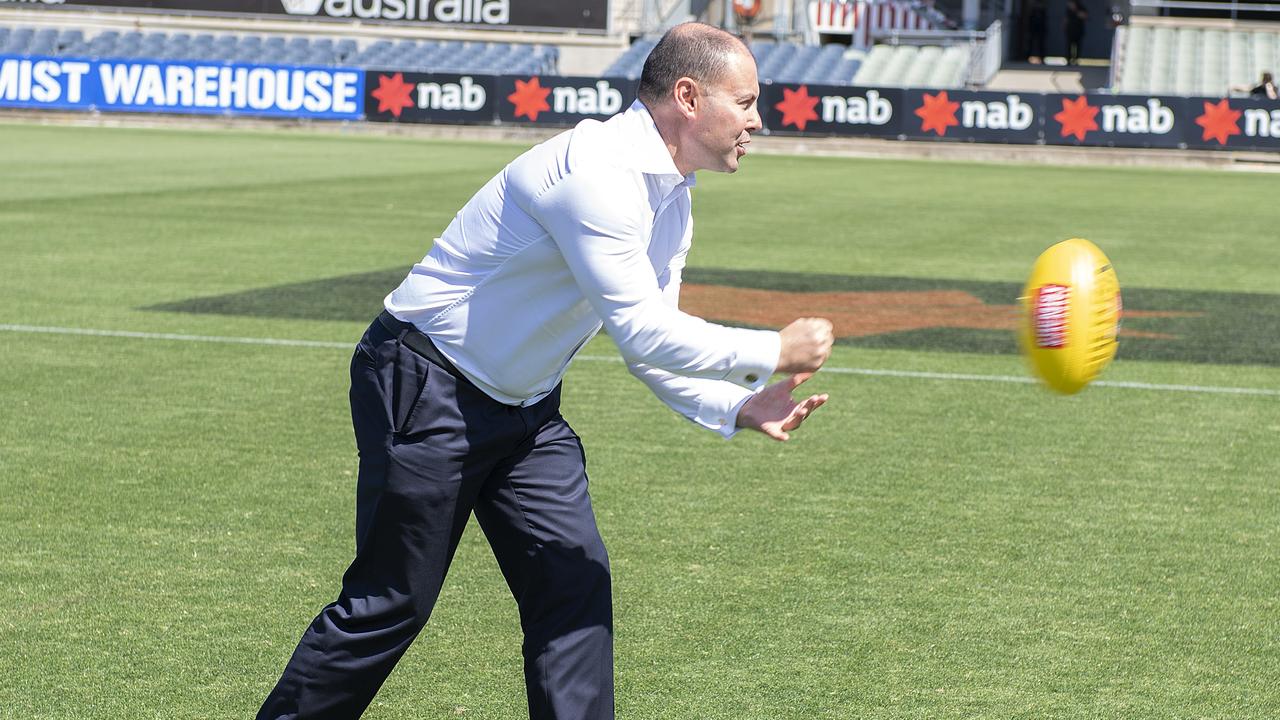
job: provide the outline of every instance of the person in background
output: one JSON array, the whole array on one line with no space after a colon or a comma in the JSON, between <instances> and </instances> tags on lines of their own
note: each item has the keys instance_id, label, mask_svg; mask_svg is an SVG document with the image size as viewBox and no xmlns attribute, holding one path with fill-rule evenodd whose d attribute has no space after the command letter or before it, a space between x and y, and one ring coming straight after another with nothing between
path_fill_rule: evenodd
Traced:
<instances>
[{"instance_id":1,"label":"person in background","mask_svg":"<svg viewBox=\"0 0 1280 720\"><path fill-rule=\"evenodd\" d=\"M1280 92L1271 72L1263 72L1258 84L1254 86L1244 85L1234 85L1230 88L1232 92L1247 92L1250 97L1257 99L1268 99L1273 100L1280 99Z\"/></svg>"},{"instance_id":2,"label":"person in background","mask_svg":"<svg viewBox=\"0 0 1280 720\"><path fill-rule=\"evenodd\" d=\"M1045 0L1030 0L1027 9L1027 61L1032 64L1042 64L1045 53L1046 36L1048 28L1047 8Z\"/></svg>"},{"instance_id":3,"label":"person in background","mask_svg":"<svg viewBox=\"0 0 1280 720\"><path fill-rule=\"evenodd\" d=\"M1068 64L1076 64L1080 56L1080 46L1085 30L1088 12L1081 0L1067 0L1064 22L1067 46L1066 51L1066 57Z\"/></svg>"}]
</instances>

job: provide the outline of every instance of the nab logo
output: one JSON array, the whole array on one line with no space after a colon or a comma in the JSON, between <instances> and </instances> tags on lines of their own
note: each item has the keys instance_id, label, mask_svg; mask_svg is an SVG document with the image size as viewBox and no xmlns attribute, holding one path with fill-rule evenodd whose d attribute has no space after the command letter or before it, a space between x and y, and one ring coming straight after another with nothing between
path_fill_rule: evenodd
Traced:
<instances>
[{"instance_id":1,"label":"nab logo","mask_svg":"<svg viewBox=\"0 0 1280 720\"><path fill-rule=\"evenodd\" d=\"M791 126L801 131L805 130L808 122L818 120L830 124L865 125L885 125L893 118L893 107L890 101L882 97L878 90L867 90L864 94L851 96L833 95L811 96L806 84L795 90L783 87L783 100L773 106L782 113L781 127ZM821 103L821 115L816 109Z\"/></svg>"},{"instance_id":2,"label":"nab logo","mask_svg":"<svg viewBox=\"0 0 1280 720\"><path fill-rule=\"evenodd\" d=\"M623 99L621 91L611 87L606 80L598 80L593 87L584 87L578 88L557 86L552 91L553 111L559 113L582 114L601 114L612 115L621 109Z\"/></svg>"},{"instance_id":3,"label":"nab logo","mask_svg":"<svg viewBox=\"0 0 1280 720\"><path fill-rule=\"evenodd\" d=\"M1029 129L1034 122L1035 114L1031 104L1022 101L1018 94L1009 94L1002 100L989 101L973 100L958 102L950 100L946 90L934 94L924 93L921 106L913 112L921 121L921 132L934 132L940 136L945 136L947 129L956 126L967 128L1020 131Z\"/></svg>"},{"instance_id":4,"label":"nab logo","mask_svg":"<svg viewBox=\"0 0 1280 720\"><path fill-rule=\"evenodd\" d=\"M1211 138L1221 145L1225 146L1231 136L1240 135L1241 131L1238 122L1243 112L1231 108L1228 100L1223 99L1217 103L1203 102L1203 112L1194 122L1202 128L1202 142L1208 142Z\"/></svg>"},{"instance_id":5,"label":"nab logo","mask_svg":"<svg viewBox=\"0 0 1280 720\"><path fill-rule=\"evenodd\" d=\"M487 97L484 87L476 84L470 76L462 76L457 83L442 83L428 82L418 83L416 90L416 104L419 109L458 111L476 111L484 107Z\"/></svg>"},{"instance_id":6,"label":"nab logo","mask_svg":"<svg viewBox=\"0 0 1280 720\"><path fill-rule=\"evenodd\" d=\"M1275 138L1280 137L1280 110L1270 110L1254 108L1244 110L1245 129L1244 134L1249 137L1266 137Z\"/></svg>"},{"instance_id":7,"label":"nab logo","mask_svg":"<svg viewBox=\"0 0 1280 720\"><path fill-rule=\"evenodd\" d=\"M515 91L507 96L507 100L513 105L515 118L525 117L536 122L540 113L545 112L576 115L613 115L622 109L623 95L621 91L611 86L607 80L598 80L593 85L580 87L571 85L543 87L538 76L534 76L527 81L515 79Z\"/></svg>"},{"instance_id":8,"label":"nab logo","mask_svg":"<svg viewBox=\"0 0 1280 720\"><path fill-rule=\"evenodd\" d=\"M1175 117L1172 109L1162 104L1158 98L1149 98L1144 105L1131 105L1105 104L1098 106L1091 106L1082 94L1074 100L1062 98L1062 110L1052 116L1060 125L1060 137L1074 136L1079 141L1083 142L1089 132L1099 130L1108 133L1145 134L1164 135L1170 133L1175 126ZM1101 113L1101 126L1097 120Z\"/></svg>"},{"instance_id":9,"label":"nab logo","mask_svg":"<svg viewBox=\"0 0 1280 720\"><path fill-rule=\"evenodd\" d=\"M960 103L963 117L962 123L965 128L1027 130L1034 120L1034 113L1030 104L1022 102L1017 94L1009 94L1004 101L983 102L975 100Z\"/></svg>"},{"instance_id":10,"label":"nab logo","mask_svg":"<svg viewBox=\"0 0 1280 720\"><path fill-rule=\"evenodd\" d=\"M378 78L378 87L370 92L371 96L378 101L377 112L390 114L398 119L406 108L414 107L424 110L468 111L472 112L482 109L487 99L487 92L469 76L462 76L457 83L422 82L415 84L405 81L401 72L390 76L381 73Z\"/></svg>"},{"instance_id":11,"label":"nab logo","mask_svg":"<svg viewBox=\"0 0 1280 720\"><path fill-rule=\"evenodd\" d=\"M829 123L835 123L861 125L884 125L893 118L893 105L876 90L867 90L865 95L849 97L835 96L825 96L821 97L822 111L822 121Z\"/></svg>"}]
</instances>

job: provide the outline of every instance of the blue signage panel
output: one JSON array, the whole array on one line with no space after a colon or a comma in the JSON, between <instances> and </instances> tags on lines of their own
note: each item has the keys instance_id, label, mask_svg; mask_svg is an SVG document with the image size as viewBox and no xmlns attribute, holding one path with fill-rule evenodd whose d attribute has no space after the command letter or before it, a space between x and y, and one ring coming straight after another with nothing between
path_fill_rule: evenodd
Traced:
<instances>
[{"instance_id":1,"label":"blue signage panel","mask_svg":"<svg viewBox=\"0 0 1280 720\"><path fill-rule=\"evenodd\" d=\"M327 67L211 63L188 61L159 61L140 59L90 59L38 56L0 55L0 106L12 107L191 114L244 115L333 119L359 119L363 116L364 73L357 70Z\"/></svg>"}]
</instances>

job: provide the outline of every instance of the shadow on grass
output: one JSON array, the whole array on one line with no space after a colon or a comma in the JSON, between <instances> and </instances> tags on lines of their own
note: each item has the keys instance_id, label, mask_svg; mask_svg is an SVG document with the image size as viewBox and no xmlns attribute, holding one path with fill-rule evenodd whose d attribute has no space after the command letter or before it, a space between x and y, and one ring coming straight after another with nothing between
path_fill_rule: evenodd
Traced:
<instances>
[{"instance_id":1,"label":"shadow on grass","mask_svg":"<svg viewBox=\"0 0 1280 720\"><path fill-rule=\"evenodd\" d=\"M1121 358L1198 363L1280 365L1280 295L1135 288L1123 288L1126 316L1119 354ZM398 268L348 275L148 306L146 310L170 312L367 322L381 309L382 298L402 281L406 270ZM1013 306L1022 290L1019 284L945 279L830 275L712 269L688 269L685 284L769 291L773 293L909 293L962 292L990 306ZM986 328L928 327L839 338L839 345L941 352L1008 354L1018 350L1012 331ZM706 316L710 320L751 327L750 314L734 311L724 317Z\"/></svg>"}]
</instances>

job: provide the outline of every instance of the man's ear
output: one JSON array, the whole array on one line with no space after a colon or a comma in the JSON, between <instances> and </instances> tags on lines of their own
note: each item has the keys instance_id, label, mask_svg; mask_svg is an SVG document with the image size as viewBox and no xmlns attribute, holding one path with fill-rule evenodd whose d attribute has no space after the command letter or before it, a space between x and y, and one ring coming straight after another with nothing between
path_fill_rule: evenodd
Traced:
<instances>
[{"instance_id":1,"label":"man's ear","mask_svg":"<svg viewBox=\"0 0 1280 720\"><path fill-rule=\"evenodd\" d=\"M700 108L701 92L697 82L690 77L680 77L673 86L673 97L680 114L688 119L692 119Z\"/></svg>"}]
</instances>

